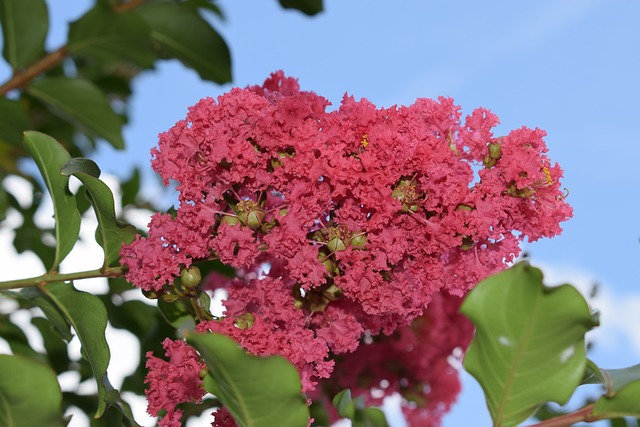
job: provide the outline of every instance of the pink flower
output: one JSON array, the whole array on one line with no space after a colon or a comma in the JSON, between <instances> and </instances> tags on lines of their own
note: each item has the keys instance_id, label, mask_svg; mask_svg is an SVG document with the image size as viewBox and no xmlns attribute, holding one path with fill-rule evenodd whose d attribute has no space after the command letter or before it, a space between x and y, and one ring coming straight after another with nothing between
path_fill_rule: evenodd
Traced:
<instances>
[{"instance_id":1,"label":"pink flower","mask_svg":"<svg viewBox=\"0 0 640 427\"><path fill-rule=\"evenodd\" d=\"M169 361L153 356L152 352L148 352L146 365L148 372L144 383L150 386L145 391L148 403L147 413L156 417L161 410L167 411L167 416L166 414L160 424L173 427L180 425L179 420L182 413L174 408L179 404L185 402L199 402L205 393L203 389L200 374L207 366L200 359L194 349L181 340L172 340L167 337L162 344Z\"/></svg>"}]
</instances>

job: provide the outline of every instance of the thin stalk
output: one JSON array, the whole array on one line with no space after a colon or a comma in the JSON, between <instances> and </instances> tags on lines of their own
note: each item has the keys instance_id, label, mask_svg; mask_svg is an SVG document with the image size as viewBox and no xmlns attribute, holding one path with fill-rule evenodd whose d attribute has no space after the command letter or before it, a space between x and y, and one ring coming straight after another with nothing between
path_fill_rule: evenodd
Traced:
<instances>
[{"instance_id":1,"label":"thin stalk","mask_svg":"<svg viewBox=\"0 0 640 427\"><path fill-rule=\"evenodd\" d=\"M79 272L60 274L62 273L46 273L36 277L21 279L4 281L0 282L0 290L28 287L33 287L48 283L77 280L91 278L105 277L106 278L114 278L123 276L125 272L125 267L109 267L107 268L103 268Z\"/></svg>"}]
</instances>

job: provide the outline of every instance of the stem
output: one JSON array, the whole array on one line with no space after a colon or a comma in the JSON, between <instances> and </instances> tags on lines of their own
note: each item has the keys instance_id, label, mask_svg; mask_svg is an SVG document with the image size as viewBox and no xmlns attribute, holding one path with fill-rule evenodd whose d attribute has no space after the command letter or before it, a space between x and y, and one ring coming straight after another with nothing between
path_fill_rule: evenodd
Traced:
<instances>
[{"instance_id":1,"label":"stem","mask_svg":"<svg viewBox=\"0 0 640 427\"><path fill-rule=\"evenodd\" d=\"M68 55L67 45L66 45L48 54L27 68L13 75L14 76L0 87L0 96L3 96L11 90L23 87L36 77L54 67L63 61Z\"/></svg>"},{"instance_id":2,"label":"stem","mask_svg":"<svg viewBox=\"0 0 640 427\"><path fill-rule=\"evenodd\" d=\"M600 418L591 414L596 404L591 404L573 412L549 419L533 425L528 426L531 427L568 427L579 422L591 422L596 421Z\"/></svg>"},{"instance_id":3,"label":"stem","mask_svg":"<svg viewBox=\"0 0 640 427\"><path fill-rule=\"evenodd\" d=\"M0 86L0 97L6 95L9 91L23 87L36 77L61 63L69 54L68 45L65 45L48 54L28 67L16 73L6 82ZM117 13L123 13L134 9L143 4L147 0L131 0L114 7L113 11Z\"/></svg>"},{"instance_id":4,"label":"stem","mask_svg":"<svg viewBox=\"0 0 640 427\"><path fill-rule=\"evenodd\" d=\"M69 281L82 279L103 277L108 278L114 278L123 276L125 271L124 267L109 267L98 269L64 274L54 273L46 273L40 276L23 279L12 280L0 282L0 290L27 287L33 287L47 283Z\"/></svg>"}]
</instances>

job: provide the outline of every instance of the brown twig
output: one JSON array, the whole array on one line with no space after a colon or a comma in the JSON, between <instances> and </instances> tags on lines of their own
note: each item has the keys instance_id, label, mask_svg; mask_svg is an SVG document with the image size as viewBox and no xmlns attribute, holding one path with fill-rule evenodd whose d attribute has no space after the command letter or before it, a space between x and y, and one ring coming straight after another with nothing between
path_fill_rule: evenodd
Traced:
<instances>
[{"instance_id":1,"label":"brown twig","mask_svg":"<svg viewBox=\"0 0 640 427\"><path fill-rule=\"evenodd\" d=\"M595 404L591 404L572 412L552 418L530 426L528 427L568 427L580 422L590 422L597 421L599 418L593 416L592 414Z\"/></svg>"}]
</instances>

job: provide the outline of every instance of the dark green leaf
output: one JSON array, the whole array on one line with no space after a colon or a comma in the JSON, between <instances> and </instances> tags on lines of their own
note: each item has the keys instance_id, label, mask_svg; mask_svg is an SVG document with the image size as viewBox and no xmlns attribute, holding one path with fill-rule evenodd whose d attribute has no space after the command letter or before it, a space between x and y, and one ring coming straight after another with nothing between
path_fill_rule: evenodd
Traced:
<instances>
[{"instance_id":1,"label":"dark green leaf","mask_svg":"<svg viewBox=\"0 0 640 427\"><path fill-rule=\"evenodd\" d=\"M32 427L36 426L59 427L64 427L61 408L62 395L55 373L47 366L22 356L0 355L0 414L0 425L10 427Z\"/></svg>"},{"instance_id":2,"label":"dark green leaf","mask_svg":"<svg viewBox=\"0 0 640 427\"><path fill-rule=\"evenodd\" d=\"M99 404L95 417L101 416L106 407L106 396L111 387L108 381L106 372L110 358L110 351L105 336L105 332L107 324L107 312L99 298L86 292L79 291L69 283L53 283L41 288L54 305L62 312L68 322L75 330L82 346L83 357L89 362L98 388Z\"/></svg>"},{"instance_id":3,"label":"dark green leaf","mask_svg":"<svg viewBox=\"0 0 640 427\"><path fill-rule=\"evenodd\" d=\"M308 15L315 15L323 10L323 0L279 0L280 5L284 8L291 9L295 9L300 11Z\"/></svg>"},{"instance_id":4,"label":"dark green leaf","mask_svg":"<svg viewBox=\"0 0 640 427\"><path fill-rule=\"evenodd\" d=\"M593 411L594 415L605 418L626 417L624 416L635 417L640 417L640 381L634 381L621 388L614 397L603 396L597 401Z\"/></svg>"},{"instance_id":5,"label":"dark green leaf","mask_svg":"<svg viewBox=\"0 0 640 427\"><path fill-rule=\"evenodd\" d=\"M475 323L477 331L465 358L465 367L478 381L484 390L488 407L496 426L514 426L529 417L541 403L552 401L562 404L566 402L582 379L586 364L584 334L596 325L586 301L576 289L568 285L552 288L543 287L541 271L524 263L519 264L482 282L468 294L460 310Z\"/></svg>"},{"instance_id":6,"label":"dark green leaf","mask_svg":"<svg viewBox=\"0 0 640 427\"><path fill-rule=\"evenodd\" d=\"M135 420L130 405L125 401L121 399L120 393L116 390L112 390L106 395L106 400L109 405L117 410L126 420L128 425L132 427L140 427ZM104 425L110 427L114 424L110 423L106 424Z\"/></svg>"},{"instance_id":7,"label":"dark green leaf","mask_svg":"<svg viewBox=\"0 0 640 427\"><path fill-rule=\"evenodd\" d=\"M27 116L19 101L5 98L0 98L0 117L3 117L0 121L0 143L4 142L5 144L16 146L20 144L22 140L22 132L26 130L29 126Z\"/></svg>"},{"instance_id":8,"label":"dark green leaf","mask_svg":"<svg viewBox=\"0 0 640 427\"><path fill-rule=\"evenodd\" d=\"M163 55L167 58L177 58L187 66L194 69L202 79L220 83L225 83L231 80L231 63L229 50L224 40L199 13L196 9L187 4L175 3L153 3L141 7L137 10L146 21L150 28L152 37Z\"/></svg>"},{"instance_id":9,"label":"dark green leaf","mask_svg":"<svg viewBox=\"0 0 640 427\"><path fill-rule=\"evenodd\" d=\"M92 83L85 80L60 77L46 77L32 83L26 89L29 94L45 103L53 112L74 125L90 136L98 136L105 139L114 147L118 149L124 149L122 134L123 118L114 112L111 108L105 94Z\"/></svg>"},{"instance_id":10,"label":"dark green leaf","mask_svg":"<svg viewBox=\"0 0 640 427\"><path fill-rule=\"evenodd\" d=\"M307 425L309 414L305 399L302 394L299 372L282 356L256 357L248 355L231 339L223 335L215 334L192 334L186 340L197 349L207 364L213 382L209 382L209 391L215 395L231 413L239 427L303 427Z\"/></svg>"},{"instance_id":11,"label":"dark green leaf","mask_svg":"<svg viewBox=\"0 0 640 427\"><path fill-rule=\"evenodd\" d=\"M597 367L590 359L587 368L587 374L583 380L583 384L604 384L607 396L613 396L621 389L630 383L637 381L640 381L640 364L635 365L627 368L619 369L605 369Z\"/></svg>"},{"instance_id":12,"label":"dark green leaf","mask_svg":"<svg viewBox=\"0 0 640 427\"><path fill-rule=\"evenodd\" d=\"M137 200L138 194L140 190L140 172L139 168L135 168L130 178L122 183L121 184L122 206L135 205Z\"/></svg>"},{"instance_id":13,"label":"dark green leaf","mask_svg":"<svg viewBox=\"0 0 640 427\"><path fill-rule=\"evenodd\" d=\"M156 58L152 46L149 29L145 21L139 16L133 12L117 13L105 4L96 4L94 8L90 10L78 20L70 24L69 31L68 49L71 54L79 54L89 56L103 64L110 64L127 60L134 63L143 68L151 68Z\"/></svg>"},{"instance_id":14,"label":"dark green leaf","mask_svg":"<svg viewBox=\"0 0 640 427\"><path fill-rule=\"evenodd\" d=\"M76 173L84 173L95 178L100 178L101 171L97 164L91 159L83 158L72 158L65 163L60 170L61 174L68 176L72 175Z\"/></svg>"},{"instance_id":15,"label":"dark green leaf","mask_svg":"<svg viewBox=\"0 0 640 427\"><path fill-rule=\"evenodd\" d=\"M44 52L44 44L48 29L48 12L45 0L3 0L0 4L0 22L2 29L4 43L3 50L3 56L15 70L24 68L37 59Z\"/></svg>"},{"instance_id":16,"label":"dark green leaf","mask_svg":"<svg viewBox=\"0 0 640 427\"><path fill-rule=\"evenodd\" d=\"M130 243L136 235L136 229L132 225L119 221L116 216L113 194L107 185L96 177L101 173L98 167L93 161L87 159L72 159L62 167L61 172L66 175L73 175L83 183L87 191L98 220L98 228L96 233L99 237L98 242L104 249L104 267L110 266L119 260L119 252L123 243Z\"/></svg>"},{"instance_id":17,"label":"dark green leaf","mask_svg":"<svg viewBox=\"0 0 640 427\"><path fill-rule=\"evenodd\" d=\"M23 288L16 294L19 299L28 303L33 306L40 308L44 314L51 323L53 329L60 337L68 342L74 337L71 333L69 325L64 315L49 299L45 297L39 289L35 288Z\"/></svg>"},{"instance_id":18,"label":"dark green leaf","mask_svg":"<svg viewBox=\"0 0 640 427\"><path fill-rule=\"evenodd\" d=\"M158 301L158 309L167 322L175 328L181 330L188 330L193 331L195 328L194 311L190 304L188 299L178 299L174 301L168 302L161 298Z\"/></svg>"},{"instance_id":19,"label":"dark green leaf","mask_svg":"<svg viewBox=\"0 0 640 427\"><path fill-rule=\"evenodd\" d=\"M31 153L42 175L46 185L52 197L56 222L55 230L56 246L56 255L50 271L55 271L60 263L69 253L77 241L80 228L80 216L77 210L74 197L68 188L68 178L60 173L60 167L69 160L70 156L61 144L49 136L37 132L29 131L24 133L24 143Z\"/></svg>"},{"instance_id":20,"label":"dark green leaf","mask_svg":"<svg viewBox=\"0 0 640 427\"><path fill-rule=\"evenodd\" d=\"M69 370L69 359L66 344L57 332L50 321L46 318L42 317L34 317L31 321L34 326L38 329L42 337L45 350L50 364L57 374L64 372Z\"/></svg>"},{"instance_id":21,"label":"dark green leaf","mask_svg":"<svg viewBox=\"0 0 640 427\"><path fill-rule=\"evenodd\" d=\"M4 339L9 345L13 353L13 354L20 355L36 360L43 363L45 360L44 356L32 349L27 338L22 329L12 323L8 315L0 315L0 338Z\"/></svg>"}]
</instances>

